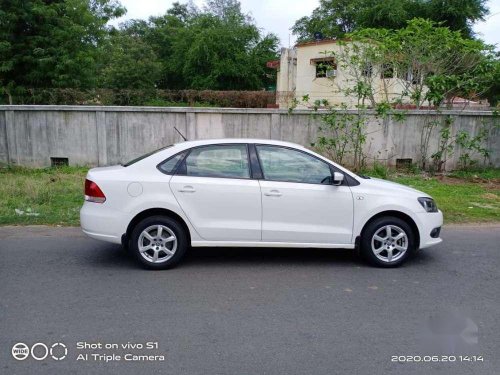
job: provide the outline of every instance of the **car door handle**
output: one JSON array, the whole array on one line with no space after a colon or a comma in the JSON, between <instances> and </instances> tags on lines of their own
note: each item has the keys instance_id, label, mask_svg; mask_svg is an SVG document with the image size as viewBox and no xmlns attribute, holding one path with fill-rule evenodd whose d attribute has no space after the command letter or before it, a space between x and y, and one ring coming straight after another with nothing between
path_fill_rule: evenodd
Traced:
<instances>
[{"instance_id":1,"label":"car door handle","mask_svg":"<svg viewBox=\"0 0 500 375\"><path fill-rule=\"evenodd\" d=\"M272 190L263 194L266 196L269 196L278 197L282 196L282 193L277 190Z\"/></svg>"},{"instance_id":2,"label":"car door handle","mask_svg":"<svg viewBox=\"0 0 500 375\"><path fill-rule=\"evenodd\" d=\"M193 186L184 186L183 188L178 190L179 192L186 193L194 193L196 191Z\"/></svg>"}]
</instances>

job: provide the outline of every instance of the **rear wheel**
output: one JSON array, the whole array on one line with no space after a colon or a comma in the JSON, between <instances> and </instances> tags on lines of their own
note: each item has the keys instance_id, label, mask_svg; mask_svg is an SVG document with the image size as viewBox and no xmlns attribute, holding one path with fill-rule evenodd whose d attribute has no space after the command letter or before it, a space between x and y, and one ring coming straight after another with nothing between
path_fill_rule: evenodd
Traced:
<instances>
[{"instance_id":1,"label":"rear wheel","mask_svg":"<svg viewBox=\"0 0 500 375\"><path fill-rule=\"evenodd\" d=\"M381 217L368 224L362 235L361 242L361 254L371 264L382 267L395 267L400 265L407 260L416 247L415 236L411 227L404 221L395 217Z\"/></svg>"},{"instance_id":2,"label":"rear wheel","mask_svg":"<svg viewBox=\"0 0 500 375\"><path fill-rule=\"evenodd\" d=\"M188 245L187 235L184 229L176 220L163 216L153 216L142 220L136 225L132 232L130 242L131 251L135 254L137 258L146 268L153 269L166 269L175 266L181 259L185 253Z\"/></svg>"}]
</instances>

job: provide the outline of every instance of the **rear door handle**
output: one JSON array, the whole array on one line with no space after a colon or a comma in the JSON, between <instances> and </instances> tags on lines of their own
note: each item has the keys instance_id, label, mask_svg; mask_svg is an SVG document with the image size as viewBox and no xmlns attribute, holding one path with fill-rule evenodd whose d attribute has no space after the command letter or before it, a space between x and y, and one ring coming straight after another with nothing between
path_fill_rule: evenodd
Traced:
<instances>
[{"instance_id":1,"label":"rear door handle","mask_svg":"<svg viewBox=\"0 0 500 375\"><path fill-rule=\"evenodd\" d=\"M282 196L282 193L277 190L272 190L263 194L266 196L278 197Z\"/></svg>"},{"instance_id":2,"label":"rear door handle","mask_svg":"<svg viewBox=\"0 0 500 375\"><path fill-rule=\"evenodd\" d=\"M179 192L186 193L194 193L196 191L193 186L191 186L187 185L189 186L184 186L183 188L178 190Z\"/></svg>"}]
</instances>

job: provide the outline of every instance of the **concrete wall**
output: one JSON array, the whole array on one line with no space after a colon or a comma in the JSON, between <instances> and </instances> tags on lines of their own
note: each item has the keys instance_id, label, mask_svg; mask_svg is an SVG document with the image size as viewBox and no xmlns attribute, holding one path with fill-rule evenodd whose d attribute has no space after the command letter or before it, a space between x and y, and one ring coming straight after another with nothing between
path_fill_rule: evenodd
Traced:
<instances>
[{"instance_id":1,"label":"concrete wall","mask_svg":"<svg viewBox=\"0 0 500 375\"><path fill-rule=\"evenodd\" d=\"M0 163L14 165L41 167L51 165L50 157L68 157L70 165L110 165L124 162L147 152L182 140L173 127L175 127L190 139L229 138L254 138L286 140L308 146L317 139L319 119L312 117L310 111L296 110L290 115L287 111L275 109L182 108L132 107L66 106L0 106ZM402 123L391 119L381 122L372 117L368 126L368 137L365 150L371 160L387 161L391 165L395 164L397 158L411 158L416 163L420 157L420 133L429 115L423 111L409 111ZM441 114L430 114L434 116L450 115L455 117L452 133L463 130L476 135L482 123L494 120L490 112L468 112L446 111ZM500 168L500 134L497 128L490 136L488 147L492 151L491 162ZM460 150L447 163L448 170L456 166ZM431 153L435 148L440 136L435 131L431 141Z\"/></svg>"}]
</instances>

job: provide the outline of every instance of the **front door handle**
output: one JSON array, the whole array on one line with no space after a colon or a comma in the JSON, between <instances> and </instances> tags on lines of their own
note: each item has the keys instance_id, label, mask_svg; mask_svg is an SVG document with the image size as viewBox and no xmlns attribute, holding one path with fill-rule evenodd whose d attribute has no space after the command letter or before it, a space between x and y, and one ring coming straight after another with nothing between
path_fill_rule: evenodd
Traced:
<instances>
[{"instance_id":1,"label":"front door handle","mask_svg":"<svg viewBox=\"0 0 500 375\"><path fill-rule=\"evenodd\" d=\"M282 195L282 193L277 190L272 190L263 194L266 196L277 197L283 196Z\"/></svg>"},{"instance_id":2,"label":"front door handle","mask_svg":"<svg viewBox=\"0 0 500 375\"><path fill-rule=\"evenodd\" d=\"M178 190L179 192L186 193L194 193L196 191L193 186L187 185L189 186L184 186L183 188Z\"/></svg>"}]
</instances>

